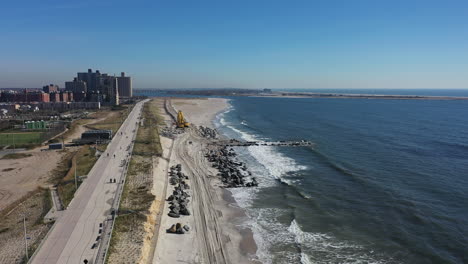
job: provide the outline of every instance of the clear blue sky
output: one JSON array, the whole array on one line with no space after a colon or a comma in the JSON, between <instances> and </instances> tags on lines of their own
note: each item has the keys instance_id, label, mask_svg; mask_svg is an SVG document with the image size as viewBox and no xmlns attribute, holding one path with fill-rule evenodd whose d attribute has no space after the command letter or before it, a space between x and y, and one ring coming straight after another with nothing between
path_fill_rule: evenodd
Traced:
<instances>
[{"instance_id":1,"label":"clear blue sky","mask_svg":"<svg viewBox=\"0 0 468 264\"><path fill-rule=\"evenodd\" d=\"M76 0L17 0L2 2L0 9L0 87L39 87L48 83L56 83L62 86L78 72L91 68L110 73L126 72L134 77L134 88L204 88L227 87L254 88L468 88L468 1L396 0L325 0L321 1L271 0L168 0L164 1Z\"/></svg>"}]
</instances>

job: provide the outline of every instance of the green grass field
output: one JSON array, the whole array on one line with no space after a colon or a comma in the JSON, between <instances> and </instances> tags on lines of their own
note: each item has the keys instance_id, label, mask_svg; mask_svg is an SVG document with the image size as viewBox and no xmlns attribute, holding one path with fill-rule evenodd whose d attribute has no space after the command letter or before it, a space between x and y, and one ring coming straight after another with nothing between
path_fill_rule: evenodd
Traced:
<instances>
[{"instance_id":1,"label":"green grass field","mask_svg":"<svg viewBox=\"0 0 468 264\"><path fill-rule=\"evenodd\" d=\"M15 145L30 144L34 144L41 143L43 139L42 138L42 132L22 132L18 133L0 133L0 146L10 145L17 144Z\"/></svg>"}]
</instances>

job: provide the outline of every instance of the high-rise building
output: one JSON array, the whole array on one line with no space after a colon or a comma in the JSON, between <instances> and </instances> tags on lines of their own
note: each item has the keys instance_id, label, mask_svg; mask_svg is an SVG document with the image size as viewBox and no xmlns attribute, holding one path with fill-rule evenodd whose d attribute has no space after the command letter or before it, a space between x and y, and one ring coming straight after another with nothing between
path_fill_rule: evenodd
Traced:
<instances>
[{"instance_id":1,"label":"high-rise building","mask_svg":"<svg viewBox=\"0 0 468 264\"><path fill-rule=\"evenodd\" d=\"M105 103L109 103L113 105L118 105L119 101L118 84L117 78L113 76L109 76L108 74L102 74L98 79L98 83L96 84L98 92L102 95L103 101Z\"/></svg>"},{"instance_id":2,"label":"high-rise building","mask_svg":"<svg viewBox=\"0 0 468 264\"><path fill-rule=\"evenodd\" d=\"M86 82L87 87L87 91L92 92L97 92L97 87L98 79L101 75L100 71L98 70L95 72L92 71L92 69L88 69L88 72L85 72L77 73L77 78L78 80Z\"/></svg>"},{"instance_id":3,"label":"high-rise building","mask_svg":"<svg viewBox=\"0 0 468 264\"><path fill-rule=\"evenodd\" d=\"M72 95L73 101L77 102L81 102L86 100L86 98L87 94L83 92L73 92Z\"/></svg>"},{"instance_id":4,"label":"high-rise building","mask_svg":"<svg viewBox=\"0 0 468 264\"><path fill-rule=\"evenodd\" d=\"M91 68L86 72L81 72L77 73L77 78L72 82L66 82L66 90L70 90L78 94L84 92L87 100L90 101L96 101L115 105L119 105L119 84L121 83L125 89L123 91L126 96L131 96L132 92L131 81L131 77L126 77L124 73L121 77L110 76L110 75L103 73L102 75L98 69L94 73ZM75 96L75 100L78 100L79 96ZM118 78L123 78L122 81Z\"/></svg>"},{"instance_id":5,"label":"high-rise building","mask_svg":"<svg viewBox=\"0 0 468 264\"><path fill-rule=\"evenodd\" d=\"M117 77L118 81L118 86L119 96L124 97L132 97L132 81L130 76L125 76L125 74L126 73L122 72L120 77Z\"/></svg>"},{"instance_id":6,"label":"high-rise building","mask_svg":"<svg viewBox=\"0 0 468 264\"><path fill-rule=\"evenodd\" d=\"M70 82L65 82L65 90L78 93L78 92L82 92L86 93L87 91L87 83L84 81L77 78L74 78L74 80Z\"/></svg>"},{"instance_id":7,"label":"high-rise building","mask_svg":"<svg viewBox=\"0 0 468 264\"><path fill-rule=\"evenodd\" d=\"M51 84L49 85L43 86L43 90L45 93L49 93L56 92L60 89L59 88L57 85Z\"/></svg>"}]
</instances>

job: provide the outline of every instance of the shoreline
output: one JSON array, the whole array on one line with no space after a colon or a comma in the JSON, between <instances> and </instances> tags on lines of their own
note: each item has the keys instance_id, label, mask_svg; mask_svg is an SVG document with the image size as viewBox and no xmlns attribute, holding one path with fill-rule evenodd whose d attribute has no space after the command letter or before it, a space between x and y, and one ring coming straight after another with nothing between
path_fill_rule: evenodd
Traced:
<instances>
[{"instance_id":1,"label":"shoreline","mask_svg":"<svg viewBox=\"0 0 468 264\"><path fill-rule=\"evenodd\" d=\"M250 263L261 263L258 258L257 254L258 246L254 238L253 231L251 228L245 227L240 227L241 223L246 222L248 219L245 209L240 206L235 199L232 192L227 188L220 188L221 196L224 203L224 208L227 216L229 216L225 220L226 223L232 226L233 230L241 237L239 242L238 249L243 256L247 257ZM230 103L231 99L225 99L227 106L222 110L217 112L211 120L212 127L216 129L216 122L222 114L229 112L233 107ZM228 137L223 134L218 134L222 138L228 139Z\"/></svg>"},{"instance_id":2,"label":"shoreline","mask_svg":"<svg viewBox=\"0 0 468 264\"><path fill-rule=\"evenodd\" d=\"M261 263L256 255L258 248L251 229L247 227L241 227L242 223L247 221L248 217L244 208L240 207L229 188L220 188L218 190L221 194L223 206L223 215L226 215L225 224L230 225L233 230L232 234L238 235L239 243L237 248L244 257L246 257L249 263ZM233 108L230 103L231 99L221 99L226 101L226 107L220 111L217 112L211 120L212 128L216 128L216 122L222 114L229 112ZM228 137L223 134L218 134L222 138L228 139ZM217 181L220 182L219 178Z\"/></svg>"},{"instance_id":3,"label":"shoreline","mask_svg":"<svg viewBox=\"0 0 468 264\"><path fill-rule=\"evenodd\" d=\"M170 90L155 90L161 92L168 97L181 98L177 96L194 96L192 98L201 98L236 97L258 97L281 98L324 98L373 99L396 100L468 100L468 96L464 95L417 95L417 93L413 94L390 94L358 93L360 94L333 92L313 92L312 88L310 92L274 91L266 92L256 89L228 89L224 90L209 89L205 90L180 90L176 91ZM147 92L149 95L154 90L147 90L143 89L137 91L143 95Z\"/></svg>"},{"instance_id":4,"label":"shoreline","mask_svg":"<svg viewBox=\"0 0 468 264\"><path fill-rule=\"evenodd\" d=\"M468 97L458 96L433 96L411 95L389 95L367 94L351 94L329 93L298 93L280 92L276 92L278 93L255 95L248 95L248 97L255 97L278 98L321 98L344 99L372 99L395 100L451 100L468 100Z\"/></svg>"}]
</instances>

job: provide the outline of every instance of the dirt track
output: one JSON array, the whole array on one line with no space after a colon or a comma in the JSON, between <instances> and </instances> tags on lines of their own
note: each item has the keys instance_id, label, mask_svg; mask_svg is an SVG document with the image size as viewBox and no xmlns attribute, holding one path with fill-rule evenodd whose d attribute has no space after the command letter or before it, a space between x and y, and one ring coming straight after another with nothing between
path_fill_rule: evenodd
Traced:
<instances>
[{"instance_id":1,"label":"dirt track","mask_svg":"<svg viewBox=\"0 0 468 264\"><path fill-rule=\"evenodd\" d=\"M216 211L214 201L220 198L213 196L217 194L213 187L211 181L208 177L212 173L208 168L210 167L203 155L202 151L204 140L196 136L192 129L175 142L175 152L178 160L180 160L192 184L193 192L192 200L193 204L193 215L195 224L201 241L200 252L207 263L229 263L224 246L221 229L219 223L220 212ZM188 144L188 141L192 141L192 144Z\"/></svg>"}]
</instances>

